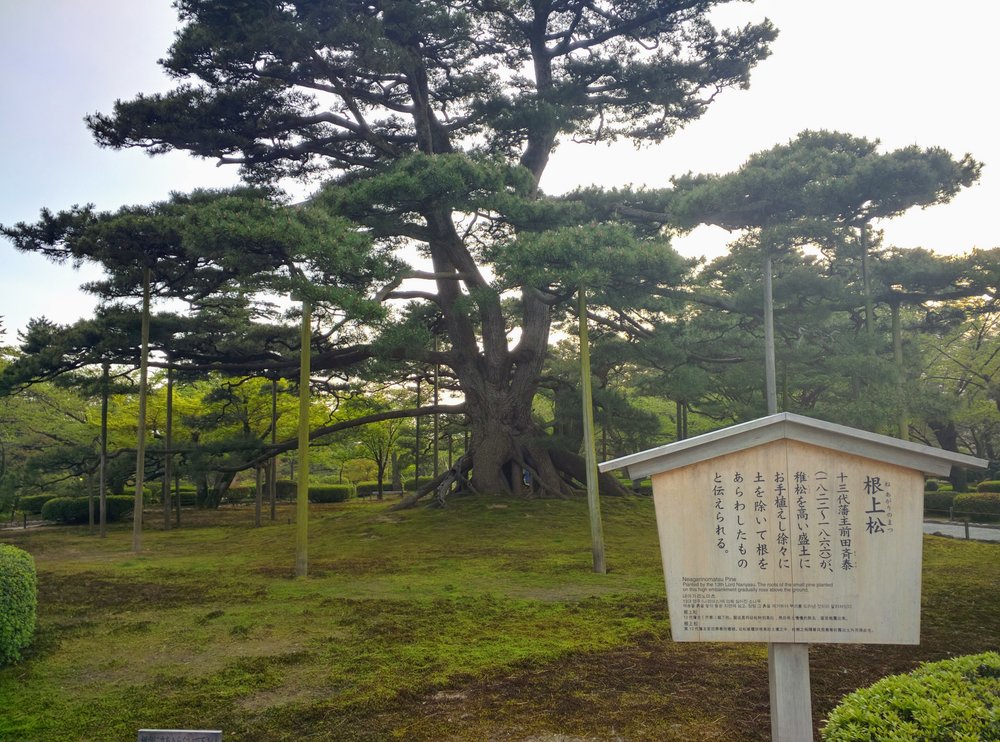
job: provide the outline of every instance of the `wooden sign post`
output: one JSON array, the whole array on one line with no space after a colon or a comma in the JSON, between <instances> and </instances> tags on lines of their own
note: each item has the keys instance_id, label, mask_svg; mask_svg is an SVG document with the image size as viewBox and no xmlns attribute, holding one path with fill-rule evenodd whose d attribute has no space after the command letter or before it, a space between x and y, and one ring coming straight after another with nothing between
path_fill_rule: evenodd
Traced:
<instances>
[{"instance_id":1,"label":"wooden sign post","mask_svg":"<svg viewBox=\"0 0 1000 742\"><path fill-rule=\"evenodd\" d=\"M602 464L601 470L627 467L631 478L651 476L673 637L675 641L767 642L769 653L773 741L794 742L813 739L807 645L819 643L919 644L920 593L924 473L946 475L953 464L985 469L986 461L787 413L782 413Z\"/></svg>"}]
</instances>

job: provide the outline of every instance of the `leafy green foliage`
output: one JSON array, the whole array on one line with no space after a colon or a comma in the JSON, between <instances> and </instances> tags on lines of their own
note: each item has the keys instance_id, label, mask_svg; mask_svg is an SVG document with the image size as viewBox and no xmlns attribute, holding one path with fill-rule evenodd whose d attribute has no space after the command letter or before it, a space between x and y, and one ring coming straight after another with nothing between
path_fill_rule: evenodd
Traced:
<instances>
[{"instance_id":1,"label":"leafy green foliage","mask_svg":"<svg viewBox=\"0 0 1000 742\"><path fill-rule=\"evenodd\" d=\"M80 524L89 522L90 498L84 497L58 497L49 500L42 506L41 515L43 519L68 524ZM117 521L133 510L134 504L134 498L126 495L111 495L106 497L106 514L108 522ZM95 521L97 517L98 501L94 498Z\"/></svg>"},{"instance_id":2,"label":"leafy green foliage","mask_svg":"<svg viewBox=\"0 0 1000 742\"><path fill-rule=\"evenodd\" d=\"M22 511L29 514L41 514L43 506L46 502L58 496L51 494L39 494L37 495L28 495L19 497L17 501L17 508Z\"/></svg>"},{"instance_id":3,"label":"leafy green foliage","mask_svg":"<svg viewBox=\"0 0 1000 742\"><path fill-rule=\"evenodd\" d=\"M910 674L892 676L847 696L829 715L821 733L823 742L859 742L863 740L878 740L882 742L928 742L942 740L988 741L1000 739L1000 657L993 651L923 665Z\"/></svg>"},{"instance_id":4,"label":"leafy green foliage","mask_svg":"<svg viewBox=\"0 0 1000 742\"><path fill-rule=\"evenodd\" d=\"M924 494L924 511L926 515L937 517L950 514L956 496L954 492L937 490L931 491L927 490Z\"/></svg>"},{"instance_id":5,"label":"leafy green foliage","mask_svg":"<svg viewBox=\"0 0 1000 742\"><path fill-rule=\"evenodd\" d=\"M375 481L363 481L361 482L357 482L355 486L356 493L358 497L369 497L373 495L377 495L379 490L379 482ZM383 490L385 486L383 482Z\"/></svg>"},{"instance_id":6,"label":"leafy green foliage","mask_svg":"<svg viewBox=\"0 0 1000 742\"><path fill-rule=\"evenodd\" d=\"M430 477L423 476L418 479L412 478L405 479L403 483L404 490L408 492L414 492L421 486L425 485L431 481Z\"/></svg>"},{"instance_id":7,"label":"leafy green foliage","mask_svg":"<svg viewBox=\"0 0 1000 742\"><path fill-rule=\"evenodd\" d=\"M1000 493L1000 481L996 480L985 480L978 483L976 487L976 491L982 493Z\"/></svg>"},{"instance_id":8,"label":"leafy green foliage","mask_svg":"<svg viewBox=\"0 0 1000 742\"><path fill-rule=\"evenodd\" d=\"M974 521L978 520L989 521L1000 520L1000 492L977 492L975 493L961 493L956 495L953 505L955 515L968 517Z\"/></svg>"},{"instance_id":9,"label":"leafy green foliage","mask_svg":"<svg viewBox=\"0 0 1000 742\"><path fill-rule=\"evenodd\" d=\"M21 656L21 651L31 643L35 631L37 598L37 579L34 559L30 554L19 548L6 544L0 544L0 626L0 666L17 661Z\"/></svg>"}]
</instances>

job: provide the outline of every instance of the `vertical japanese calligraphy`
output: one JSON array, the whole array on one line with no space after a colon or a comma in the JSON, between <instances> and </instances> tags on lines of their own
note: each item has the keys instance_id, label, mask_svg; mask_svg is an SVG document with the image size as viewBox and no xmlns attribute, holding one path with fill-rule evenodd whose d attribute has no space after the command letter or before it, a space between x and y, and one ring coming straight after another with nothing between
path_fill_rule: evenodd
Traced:
<instances>
[{"instance_id":1,"label":"vertical japanese calligraphy","mask_svg":"<svg viewBox=\"0 0 1000 742\"><path fill-rule=\"evenodd\" d=\"M923 476L912 470L792 440L780 440L655 475L654 490L674 637L678 641L719 640L724 641L912 643L919 642L919 598Z\"/></svg>"}]
</instances>

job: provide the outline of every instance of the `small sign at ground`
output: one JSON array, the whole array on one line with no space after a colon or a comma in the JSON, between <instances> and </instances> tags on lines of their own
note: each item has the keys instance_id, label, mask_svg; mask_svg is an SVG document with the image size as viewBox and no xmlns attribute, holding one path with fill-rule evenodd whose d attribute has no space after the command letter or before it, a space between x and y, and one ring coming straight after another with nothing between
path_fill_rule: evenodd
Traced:
<instances>
[{"instance_id":1,"label":"small sign at ground","mask_svg":"<svg viewBox=\"0 0 1000 742\"><path fill-rule=\"evenodd\" d=\"M222 742L222 731L214 730L176 730L142 729L138 733L138 742Z\"/></svg>"}]
</instances>

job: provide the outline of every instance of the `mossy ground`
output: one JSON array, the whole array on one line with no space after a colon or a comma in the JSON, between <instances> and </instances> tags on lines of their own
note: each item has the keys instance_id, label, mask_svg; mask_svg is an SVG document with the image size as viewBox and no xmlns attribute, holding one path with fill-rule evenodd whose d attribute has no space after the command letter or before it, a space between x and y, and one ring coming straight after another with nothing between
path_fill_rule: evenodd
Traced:
<instances>
[{"instance_id":1,"label":"mossy ground","mask_svg":"<svg viewBox=\"0 0 1000 742\"><path fill-rule=\"evenodd\" d=\"M33 553L39 573L39 628L25 662L0 670L0 740L133 740L138 728L220 728L228 740L750 740L769 739L766 652L762 644L676 644L671 641L652 503L640 497L603 502L609 576L591 573L587 512L583 501L456 499L448 509L387 512L385 503L363 502L311 506L309 578L293 579L294 535L290 508L280 508L278 521L255 530L250 509L232 508L210 513L186 512L182 530L160 531L158 514L150 511L141 555L132 554L129 525L115 526L103 541L81 527L5 532L0 537ZM844 694L887 674L909 671L920 661L996 648L1000 635L1000 565L997 545L926 537L921 646L813 646L811 653L814 718L822 719Z\"/></svg>"}]
</instances>

